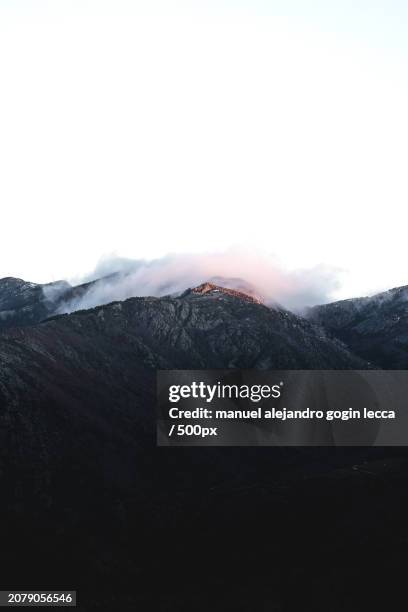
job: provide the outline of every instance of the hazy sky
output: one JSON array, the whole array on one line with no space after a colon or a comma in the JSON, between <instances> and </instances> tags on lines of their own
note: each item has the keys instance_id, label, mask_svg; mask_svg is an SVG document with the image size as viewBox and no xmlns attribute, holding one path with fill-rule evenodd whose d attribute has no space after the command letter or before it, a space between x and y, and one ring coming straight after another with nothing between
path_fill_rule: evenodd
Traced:
<instances>
[{"instance_id":1,"label":"hazy sky","mask_svg":"<svg viewBox=\"0 0 408 612\"><path fill-rule=\"evenodd\" d=\"M408 283L407 252L408 154L408 2L390 0L282 1L240 0L199 2L99 0L0 0L0 276L13 275L40 282L83 273L93 268L99 256L114 252L124 257L153 258L172 252L217 252L234 245L253 246L273 255L289 270L323 265L344 270L340 295L347 296Z\"/></svg>"}]
</instances>

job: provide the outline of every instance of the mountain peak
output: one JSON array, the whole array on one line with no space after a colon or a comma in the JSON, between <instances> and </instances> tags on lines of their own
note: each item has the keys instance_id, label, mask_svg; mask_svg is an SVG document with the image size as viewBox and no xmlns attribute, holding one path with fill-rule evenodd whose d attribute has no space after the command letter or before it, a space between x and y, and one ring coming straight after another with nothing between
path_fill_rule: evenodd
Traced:
<instances>
[{"instance_id":1,"label":"mountain peak","mask_svg":"<svg viewBox=\"0 0 408 612\"><path fill-rule=\"evenodd\" d=\"M2 288L21 287L25 286L34 287L37 285L34 283L29 282L19 278L13 277L3 277L5 278L0 278L0 285Z\"/></svg>"},{"instance_id":2,"label":"mountain peak","mask_svg":"<svg viewBox=\"0 0 408 612\"><path fill-rule=\"evenodd\" d=\"M258 304L262 304L262 302L257 296L248 294L244 292L229 288L209 282L205 282L200 285L194 288L188 290L182 295L203 295L210 296L215 298L220 297L223 295L226 295L234 297L250 302Z\"/></svg>"}]
</instances>

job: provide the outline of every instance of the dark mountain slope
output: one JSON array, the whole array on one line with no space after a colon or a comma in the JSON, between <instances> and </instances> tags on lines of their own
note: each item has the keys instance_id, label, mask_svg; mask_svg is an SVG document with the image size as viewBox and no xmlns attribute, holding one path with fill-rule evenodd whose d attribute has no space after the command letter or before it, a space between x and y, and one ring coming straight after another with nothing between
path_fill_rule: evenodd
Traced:
<instances>
[{"instance_id":1,"label":"dark mountain slope","mask_svg":"<svg viewBox=\"0 0 408 612\"><path fill-rule=\"evenodd\" d=\"M332 335L348 345L351 351L379 367L387 369L408 369L408 286L391 289L386 292L370 297L346 300L312 308L308 311L307 318L313 323L321 326Z\"/></svg>"},{"instance_id":2,"label":"dark mountain slope","mask_svg":"<svg viewBox=\"0 0 408 612\"><path fill-rule=\"evenodd\" d=\"M84 369L92 370L99 354L108 367L114 367L118 364L130 370L137 365L155 368L225 368L229 367L288 368L351 368L364 367L365 363L350 354L340 342L328 339L305 320L280 308L268 308L253 298L237 292L210 285L209 292L199 288L185 292L181 298L135 298L90 310L54 317L35 327L11 331L3 334L0 351L8 350L8 360L14 361L20 350L25 356L25 363L36 363L39 357L60 364L81 363Z\"/></svg>"}]
</instances>

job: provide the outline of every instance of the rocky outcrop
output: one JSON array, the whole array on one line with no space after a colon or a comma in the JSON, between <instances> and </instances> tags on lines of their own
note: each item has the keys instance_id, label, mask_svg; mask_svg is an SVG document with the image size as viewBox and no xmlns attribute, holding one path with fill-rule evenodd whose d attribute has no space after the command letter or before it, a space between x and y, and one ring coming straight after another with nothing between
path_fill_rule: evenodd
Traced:
<instances>
[{"instance_id":1,"label":"rocky outcrop","mask_svg":"<svg viewBox=\"0 0 408 612\"><path fill-rule=\"evenodd\" d=\"M252 293L248 293L244 291L240 291L233 289L221 286L208 282L206 282L192 289L187 290L183 295L185 297L189 295L204 295L216 298L221 299L226 295L233 296L244 300L250 302L254 303L261 304L262 302L261 298L256 296Z\"/></svg>"}]
</instances>

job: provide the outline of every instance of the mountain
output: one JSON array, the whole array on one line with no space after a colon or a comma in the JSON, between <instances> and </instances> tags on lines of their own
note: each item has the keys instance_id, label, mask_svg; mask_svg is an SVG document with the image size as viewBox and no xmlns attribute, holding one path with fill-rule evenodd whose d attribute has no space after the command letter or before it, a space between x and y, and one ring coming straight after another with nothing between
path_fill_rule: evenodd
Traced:
<instances>
[{"instance_id":1,"label":"mountain","mask_svg":"<svg viewBox=\"0 0 408 612\"><path fill-rule=\"evenodd\" d=\"M40 334L46 344L50 344L46 337L48 333L56 338L70 327L80 327L81 340L84 345L91 331L95 329L95 322L105 321L102 336L125 333L125 345L131 342L139 347L144 343L149 359L140 360L142 364L152 367L252 367L271 368L356 367L365 365L353 356L336 340L329 340L309 323L277 305L266 307L248 286L248 292L222 287L208 282L197 287L186 291L180 297L148 298L137 298L85 311L76 311L76 316L59 318L32 331L16 331L14 335L22 337L26 349L30 346L31 336ZM0 318L3 328L21 328L34 325L52 317L64 305L79 301L101 283L106 283L108 279L101 279L74 287L63 281L44 285L29 283L19 279L7 278L0 281ZM3 338L3 343L13 335L10 330ZM92 337L95 352L100 341Z\"/></svg>"},{"instance_id":2,"label":"mountain","mask_svg":"<svg viewBox=\"0 0 408 612\"><path fill-rule=\"evenodd\" d=\"M399 287L374 296L345 300L308 309L303 318L293 314L276 304L268 303L273 335L274 351L279 346L279 358L276 362L287 365L281 367L314 367L329 346L334 347L337 354L348 353L345 362L349 361L351 352L365 363L370 362L373 367L399 369L408 367L408 287ZM60 313L69 313L91 308L133 295L134 285L131 276L116 273L75 286L63 281L46 284L37 284L14 278L0 279L0 331L18 327L32 326ZM259 305L263 305L263 299L258 290L244 279L215 277L195 288L171 296L191 300L196 294L207 299L225 296L236 296ZM245 313L239 313L240 321L236 328L250 338L252 332L248 325L244 325ZM262 367L273 367L264 365L260 353L256 357ZM264 363L272 364L273 360L269 356ZM233 366L234 360L231 352L229 361ZM325 367L325 360L320 359L321 367ZM183 327L180 337L187 333ZM232 346L227 342L225 346L227 350ZM265 347L266 355L271 348ZM339 367L336 360L333 367ZM258 322L252 326L257 329ZM333 363L330 356L328 364ZM206 359L201 355L203 364ZM346 352L343 344L349 348ZM164 282L162 289L167 288Z\"/></svg>"},{"instance_id":3,"label":"mountain","mask_svg":"<svg viewBox=\"0 0 408 612\"><path fill-rule=\"evenodd\" d=\"M53 313L55 309L55 303L65 291L69 289L70 285L66 281L61 281L45 284L37 284L25 281L21 279L10 277L0 279L0 329L18 326L25 326L37 323Z\"/></svg>"},{"instance_id":4,"label":"mountain","mask_svg":"<svg viewBox=\"0 0 408 612\"><path fill-rule=\"evenodd\" d=\"M47 284L37 284L11 277L0 279L0 330L9 328L36 324L48 317L57 314L69 313L135 297L141 289L133 278L131 273L117 272L73 286L65 281L59 281ZM208 282L252 296L258 301L262 301L262 297L254 286L240 278L234 278L214 277ZM174 283L163 281L160 285L154 287L154 295L161 296L168 294L179 296L184 290L174 292Z\"/></svg>"},{"instance_id":5,"label":"mountain","mask_svg":"<svg viewBox=\"0 0 408 612\"><path fill-rule=\"evenodd\" d=\"M87 297L92 295L101 287L118 280L117 275L113 274L102 278L78 285L72 286L66 281L60 281L44 284L31 283L18 278L8 277L0 279L0 330L15 327L23 327L37 324L47 318L60 312L71 312L85 305Z\"/></svg>"},{"instance_id":6,"label":"mountain","mask_svg":"<svg viewBox=\"0 0 408 612\"><path fill-rule=\"evenodd\" d=\"M405 523L408 505L400 498L406 482L392 462L392 450L378 461L378 449L345 449L219 448L157 448L155 428L156 368L363 368L367 364L312 324L278 306L267 307L252 295L206 282L178 297L133 298L88 310L54 316L34 325L4 329L0 334L0 480L2 496L0 511L0 560L3 584L40 585L77 589L83 610L153 609L162 610L255 609L302 609L304 594L316 575L325 600L329 600L334 585L331 558L360 579L363 566L369 576L392 563L398 577L405 567L391 547ZM38 288L11 283L8 292L18 306L26 292L42 302ZM319 542L320 565L310 564L310 553L324 524L328 535ZM228 583L228 599L216 596L221 583ZM349 540L361 554L350 555ZM378 515L382 519L384 536L378 530ZM384 564L374 552L384 550ZM383 477L386 470L393 471L393 479ZM349 496L352 510L346 513Z\"/></svg>"},{"instance_id":7,"label":"mountain","mask_svg":"<svg viewBox=\"0 0 408 612\"><path fill-rule=\"evenodd\" d=\"M83 355L89 355L89 366L91 370L99 354L103 355L107 368L118 361L126 361L125 370L137 365L155 368L226 368L230 367L261 368L349 368L364 367L365 363L351 354L340 342L327 338L310 323L280 307L267 307L251 296L211 284L205 284L185 292L178 298L170 297L156 298L152 297L136 298L70 314L55 316L34 327L9 331L2 336L2 349L12 341L14 354L18 346L23 351L39 350L43 357L47 354L53 362L67 365L76 351L78 359L83 359ZM30 361L36 361L36 354L31 354Z\"/></svg>"},{"instance_id":8,"label":"mountain","mask_svg":"<svg viewBox=\"0 0 408 612\"><path fill-rule=\"evenodd\" d=\"M316 325L323 327L331 336L337 338L346 344L352 352L378 367L386 369L408 369L408 286L403 286L369 297L345 300L311 308L306 315L309 321Z\"/></svg>"}]
</instances>

